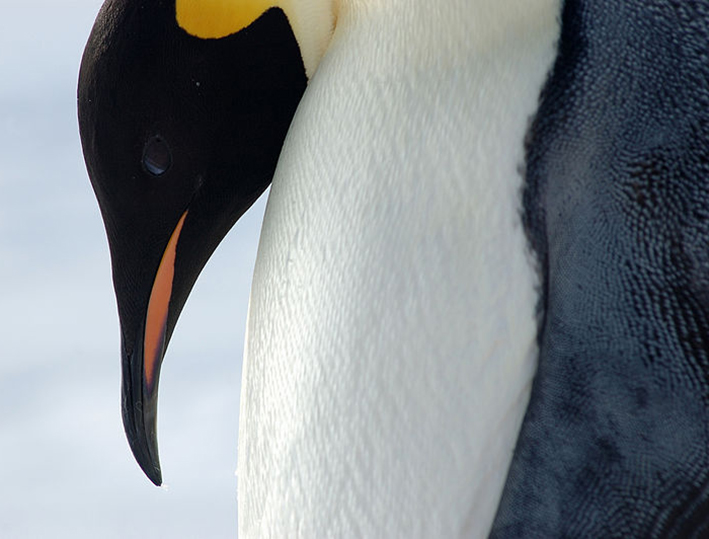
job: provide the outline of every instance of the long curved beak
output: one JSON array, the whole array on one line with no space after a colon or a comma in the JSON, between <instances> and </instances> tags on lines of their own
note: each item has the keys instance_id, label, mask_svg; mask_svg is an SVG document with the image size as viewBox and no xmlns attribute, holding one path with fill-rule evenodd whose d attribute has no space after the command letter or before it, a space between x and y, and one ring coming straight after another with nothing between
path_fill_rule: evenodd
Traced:
<instances>
[{"instance_id":1,"label":"long curved beak","mask_svg":"<svg viewBox=\"0 0 709 539\"><path fill-rule=\"evenodd\" d=\"M157 443L157 399L160 368L167 344L167 324L174 279L176 250L181 231L188 211L185 211L180 219L171 236L164 252L153 283L144 322L130 352L123 346L122 357L122 413L125 431L132 451L140 466L152 482L159 486L162 482Z\"/></svg>"}]
</instances>

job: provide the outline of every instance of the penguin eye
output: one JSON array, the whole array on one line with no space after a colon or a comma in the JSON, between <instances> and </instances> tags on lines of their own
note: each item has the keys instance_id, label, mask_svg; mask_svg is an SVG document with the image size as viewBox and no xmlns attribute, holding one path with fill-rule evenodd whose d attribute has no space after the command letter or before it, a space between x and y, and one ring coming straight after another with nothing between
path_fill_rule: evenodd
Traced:
<instances>
[{"instance_id":1,"label":"penguin eye","mask_svg":"<svg viewBox=\"0 0 709 539\"><path fill-rule=\"evenodd\" d=\"M170 148L165 140L159 136L154 136L149 139L144 148L142 162L144 167L147 172L155 176L160 176L167 172L172 163L172 157Z\"/></svg>"}]
</instances>

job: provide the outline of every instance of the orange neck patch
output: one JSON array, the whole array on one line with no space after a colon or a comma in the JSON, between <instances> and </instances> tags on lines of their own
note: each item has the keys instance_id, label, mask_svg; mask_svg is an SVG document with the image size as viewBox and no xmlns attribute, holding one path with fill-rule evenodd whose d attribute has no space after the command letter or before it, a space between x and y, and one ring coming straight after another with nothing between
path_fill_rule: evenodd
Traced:
<instances>
[{"instance_id":1,"label":"orange neck patch","mask_svg":"<svg viewBox=\"0 0 709 539\"><path fill-rule=\"evenodd\" d=\"M278 0L176 0L176 17L179 26L189 34L204 39L217 39L233 34L248 26L258 18L267 10L272 7L279 7L283 3Z\"/></svg>"}]
</instances>

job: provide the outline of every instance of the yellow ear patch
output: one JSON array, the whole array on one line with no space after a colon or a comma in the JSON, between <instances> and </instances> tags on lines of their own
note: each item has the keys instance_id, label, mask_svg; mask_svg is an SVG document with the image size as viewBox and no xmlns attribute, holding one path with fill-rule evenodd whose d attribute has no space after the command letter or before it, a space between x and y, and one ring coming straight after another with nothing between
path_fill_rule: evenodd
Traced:
<instances>
[{"instance_id":1,"label":"yellow ear patch","mask_svg":"<svg viewBox=\"0 0 709 539\"><path fill-rule=\"evenodd\" d=\"M235 33L248 26L270 8L278 5L278 0L176 0L176 17L179 26L189 34L203 39L214 38L221 38Z\"/></svg>"}]
</instances>

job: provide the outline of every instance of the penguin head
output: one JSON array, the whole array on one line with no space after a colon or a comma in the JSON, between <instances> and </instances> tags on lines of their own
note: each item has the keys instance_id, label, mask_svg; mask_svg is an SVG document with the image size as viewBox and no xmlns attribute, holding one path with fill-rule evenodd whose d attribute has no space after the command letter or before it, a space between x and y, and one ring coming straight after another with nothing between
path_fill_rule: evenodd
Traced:
<instances>
[{"instance_id":1,"label":"penguin head","mask_svg":"<svg viewBox=\"0 0 709 539\"><path fill-rule=\"evenodd\" d=\"M84 53L79 77L78 98L79 127L87 169L100 207L108 238L121 330L123 422L132 450L140 466L155 484L161 483L156 436L157 389L160 365L182 307L203 266L226 233L270 183L286 133L307 83L304 56L285 10L260 2L238 2L231 0L108 0L101 8ZM323 28L321 40L329 37L331 28Z\"/></svg>"}]
</instances>

